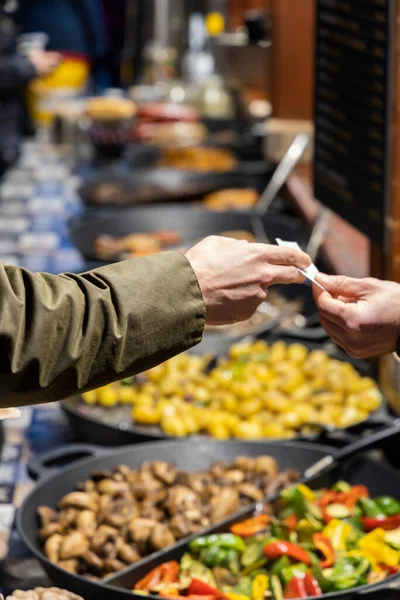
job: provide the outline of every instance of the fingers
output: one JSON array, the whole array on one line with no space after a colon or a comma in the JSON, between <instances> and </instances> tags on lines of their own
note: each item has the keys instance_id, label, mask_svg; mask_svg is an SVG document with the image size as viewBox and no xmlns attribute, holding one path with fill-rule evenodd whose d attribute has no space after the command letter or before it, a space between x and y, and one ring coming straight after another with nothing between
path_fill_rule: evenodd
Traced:
<instances>
[{"instance_id":1,"label":"fingers","mask_svg":"<svg viewBox=\"0 0 400 600\"><path fill-rule=\"evenodd\" d=\"M263 283L267 288L271 285L280 284L285 284L304 283L305 277L300 273L296 267L286 266L288 267L283 266L269 265L268 266L265 273L265 278Z\"/></svg>"},{"instance_id":2,"label":"fingers","mask_svg":"<svg viewBox=\"0 0 400 600\"><path fill-rule=\"evenodd\" d=\"M314 296L320 315L320 316L345 329L348 325L350 317L356 305L352 303L347 303L333 297L327 292L321 290L314 286Z\"/></svg>"},{"instance_id":3,"label":"fingers","mask_svg":"<svg viewBox=\"0 0 400 600\"><path fill-rule=\"evenodd\" d=\"M340 296L356 298L358 297L363 287L360 280L342 276L329 276L320 273L316 276L316 280L333 296Z\"/></svg>"},{"instance_id":4,"label":"fingers","mask_svg":"<svg viewBox=\"0 0 400 600\"><path fill-rule=\"evenodd\" d=\"M304 269L310 266L311 262L311 258L304 252L288 248L264 244L252 244L253 248L262 255L269 264L278 265L292 265L296 267Z\"/></svg>"}]
</instances>

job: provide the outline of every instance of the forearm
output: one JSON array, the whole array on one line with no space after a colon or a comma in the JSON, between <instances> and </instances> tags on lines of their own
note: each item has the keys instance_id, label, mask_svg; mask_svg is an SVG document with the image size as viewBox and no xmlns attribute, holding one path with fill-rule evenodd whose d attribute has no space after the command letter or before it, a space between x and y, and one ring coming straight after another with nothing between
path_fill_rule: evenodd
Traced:
<instances>
[{"instance_id":1,"label":"forearm","mask_svg":"<svg viewBox=\"0 0 400 600\"><path fill-rule=\"evenodd\" d=\"M151 367L193 346L201 340L205 317L205 310L197 279L187 259L178 253L165 253L156 256L128 261L93 271L83 275L35 275L20 269L0 266L0 385L2 406L13 406L57 400L131 375Z\"/></svg>"},{"instance_id":2,"label":"forearm","mask_svg":"<svg viewBox=\"0 0 400 600\"><path fill-rule=\"evenodd\" d=\"M16 56L9 56L0 58L0 92L11 92L20 88L28 84L36 75L35 69L32 63L25 57L14 55Z\"/></svg>"}]
</instances>

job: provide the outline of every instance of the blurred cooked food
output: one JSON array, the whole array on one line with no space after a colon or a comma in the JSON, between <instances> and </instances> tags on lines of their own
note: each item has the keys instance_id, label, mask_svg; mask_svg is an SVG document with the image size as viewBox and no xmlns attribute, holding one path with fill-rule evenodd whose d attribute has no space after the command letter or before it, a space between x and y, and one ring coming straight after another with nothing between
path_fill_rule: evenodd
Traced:
<instances>
[{"instance_id":1,"label":"blurred cooked food","mask_svg":"<svg viewBox=\"0 0 400 600\"><path fill-rule=\"evenodd\" d=\"M50 588L44 588L40 587L33 590L27 591L18 590L14 592L11 596L7 596L6 600L83 600L83 598L71 592L54 587ZM0 594L0 600L3 598Z\"/></svg>"},{"instance_id":2,"label":"blurred cooked food","mask_svg":"<svg viewBox=\"0 0 400 600\"><path fill-rule=\"evenodd\" d=\"M279 473L275 459L269 456L254 458L240 456L232 463L215 463L206 471L194 473L179 470L175 465L160 461L143 463L137 471L122 464L113 470L97 470L92 472L91 477L61 499L56 510L45 506L38 507L38 516L40 528L39 537L48 559L65 570L94 579L100 579L129 565L152 553L170 546L178 540L200 531L240 510L256 500L262 503L267 496L280 490L298 479L299 473L293 469ZM264 503L265 510L271 508Z\"/></svg>"},{"instance_id":3,"label":"blurred cooked food","mask_svg":"<svg viewBox=\"0 0 400 600\"><path fill-rule=\"evenodd\" d=\"M157 253L179 244L181 239L179 233L172 231L162 230L151 233L138 233L119 238L108 235L99 236L95 241L95 252L97 257L102 260L110 260L117 257L122 254L127 253L137 257Z\"/></svg>"},{"instance_id":4,"label":"blurred cooked food","mask_svg":"<svg viewBox=\"0 0 400 600\"><path fill-rule=\"evenodd\" d=\"M155 102L153 103L145 104L139 107L137 115L138 119L142 122L187 122L192 123L199 120L199 115L196 109L192 107L184 105L165 102Z\"/></svg>"},{"instance_id":5,"label":"blurred cooked food","mask_svg":"<svg viewBox=\"0 0 400 600\"><path fill-rule=\"evenodd\" d=\"M169 148L164 151L160 162L160 166L173 168L177 169L204 172L231 171L237 166L237 160L231 152L223 149L203 147L192 147L188 148Z\"/></svg>"},{"instance_id":6,"label":"blurred cooked food","mask_svg":"<svg viewBox=\"0 0 400 600\"><path fill-rule=\"evenodd\" d=\"M184 122L172 123L139 123L136 128L135 135L138 140L151 142L153 145L161 147L171 146L180 147L191 146L203 143L207 136L207 128L203 125L199 123L188 123Z\"/></svg>"},{"instance_id":7,"label":"blurred cooked food","mask_svg":"<svg viewBox=\"0 0 400 600\"><path fill-rule=\"evenodd\" d=\"M176 437L183 437L195 434L207 434L218 439L240 438L245 439L278 438L294 438L298 432L311 433L322 426L341 428L352 426L366 419L381 406L382 397L376 383L370 378L362 377L350 363L333 360L322 350L309 351L305 346L297 343L288 346L283 342L277 342L270 346L262 340L251 344L242 343L231 346L228 358L220 360L216 367L209 371L210 356L200 357L189 354L178 356L131 380L86 393L82 397L87 404L113 407L121 403L133 405L132 416L135 424L158 426L165 434Z\"/></svg>"},{"instance_id":8,"label":"blurred cooked food","mask_svg":"<svg viewBox=\"0 0 400 600\"><path fill-rule=\"evenodd\" d=\"M99 97L88 100L85 110L85 114L90 117L94 121L105 122L109 122L132 119L136 113L136 106L132 101L121 98L113 97Z\"/></svg>"},{"instance_id":9,"label":"blurred cooked food","mask_svg":"<svg viewBox=\"0 0 400 600\"><path fill-rule=\"evenodd\" d=\"M220 233L219 235L223 237L227 237L232 238L238 240L244 240L250 242L254 242L256 241L256 237L251 233L245 230L234 230L232 231L225 231Z\"/></svg>"},{"instance_id":10,"label":"blurred cooked food","mask_svg":"<svg viewBox=\"0 0 400 600\"><path fill-rule=\"evenodd\" d=\"M226 189L211 193L204 198L204 204L208 209L225 211L226 210L241 208L247 208L256 205L259 199L259 194L256 190L249 188L243 189Z\"/></svg>"}]
</instances>

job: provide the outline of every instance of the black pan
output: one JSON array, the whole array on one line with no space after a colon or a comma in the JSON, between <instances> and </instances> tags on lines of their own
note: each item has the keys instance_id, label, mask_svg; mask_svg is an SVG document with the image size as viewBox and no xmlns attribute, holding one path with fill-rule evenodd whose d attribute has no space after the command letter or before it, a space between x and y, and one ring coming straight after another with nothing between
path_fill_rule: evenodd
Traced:
<instances>
[{"instance_id":1,"label":"black pan","mask_svg":"<svg viewBox=\"0 0 400 600\"><path fill-rule=\"evenodd\" d=\"M156 561L165 561L165 552L157 553L124 571L106 578L100 583L91 582L80 576L66 572L50 562L44 555L38 541L37 508L43 504L55 507L59 499L75 489L77 482L84 481L94 469L112 469L121 463L133 468L137 468L145 461L163 460L175 464L181 469L195 471L208 468L215 460L232 461L239 455L256 456L269 454L277 460L280 470L295 468L304 474L318 462L319 468L315 467L314 487L331 484L340 477L346 479L351 483L361 483L368 486L373 496L386 494L400 496L400 473L373 461L360 459L354 463L351 458L360 450L360 441L346 452L339 451L313 444L290 442L283 443L268 442L219 442L210 440L195 442L187 441L147 444L124 448L112 452L87 446L68 446L48 453L40 459L34 459L30 466L30 473L43 478L24 502L17 515L17 525L24 541L40 562L54 584L89 598L118 600L132 596L131 587L127 588L145 565L147 570ZM95 457L81 460L75 465L54 474L55 465L95 452ZM369 438L369 446L380 444L388 437L399 436L399 427L387 430L382 436ZM241 518L251 510L247 509L227 522ZM180 552L186 543L183 541L176 545L176 550ZM323 469L323 465L328 465L328 469L322 477L318 475ZM335 595L341 598L356 597L351 594Z\"/></svg>"},{"instance_id":2,"label":"black pan","mask_svg":"<svg viewBox=\"0 0 400 600\"><path fill-rule=\"evenodd\" d=\"M118 168L105 168L92 175L77 191L85 204L93 206L107 206L114 207L157 202L184 201L199 199L206 194L219 190L234 187L251 187L260 188L260 181L267 183L273 171L271 164L264 161L241 162L236 169L228 172L199 173L163 167L156 167L138 168L132 172L125 171ZM98 194L100 187L105 184L118 184L119 190L117 194L103 196L100 201Z\"/></svg>"},{"instance_id":3,"label":"black pan","mask_svg":"<svg viewBox=\"0 0 400 600\"><path fill-rule=\"evenodd\" d=\"M61 406L66 415L75 438L79 441L83 441L105 446L120 446L124 444L134 444L144 442L171 439L157 427L135 425L132 420L130 407L123 406L112 409L86 405L78 396L62 401ZM364 431L391 424L393 419L384 402L381 407L366 420L354 426L341 430L321 431L310 437L299 436L299 439L337 445L352 441L354 435L359 435ZM278 340L282 340L289 344L300 341L311 350L318 349L325 349L329 355L338 360L349 361L364 375L373 377L375 373L371 364L364 361L351 359L342 351L328 341L320 341L312 341L305 339L307 333L310 337L320 338L320 328L304 330L302 339L269 335L266 339L271 343ZM207 336L200 345L192 349L193 353L201 354L212 352L219 356L224 356L233 342L225 336Z\"/></svg>"},{"instance_id":4,"label":"black pan","mask_svg":"<svg viewBox=\"0 0 400 600\"><path fill-rule=\"evenodd\" d=\"M115 236L124 236L134 233L148 233L162 229L176 231L181 235L183 244L190 244L209 235L216 235L229 230L244 230L255 235L254 224L255 217L248 213L231 211L220 213L203 210L195 207L177 204L136 207L114 209L88 209L83 214L73 218L70 222L70 231L72 240L87 261L95 259L94 242L99 235L108 234ZM277 237L290 240L296 240L304 247L307 235L300 221L291 217L267 215L261 219L268 238L272 241Z\"/></svg>"}]
</instances>

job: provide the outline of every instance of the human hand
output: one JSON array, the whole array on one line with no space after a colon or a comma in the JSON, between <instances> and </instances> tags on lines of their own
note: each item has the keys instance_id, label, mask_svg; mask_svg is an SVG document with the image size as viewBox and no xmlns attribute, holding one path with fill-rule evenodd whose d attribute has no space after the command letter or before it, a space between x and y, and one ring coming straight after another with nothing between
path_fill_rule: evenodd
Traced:
<instances>
[{"instance_id":1,"label":"human hand","mask_svg":"<svg viewBox=\"0 0 400 600\"><path fill-rule=\"evenodd\" d=\"M356 358L367 358L381 355L392 352L396 349L397 340L400 324L400 285L389 281L381 281L373 278L355 279L344 277L335 277L319 274L316 279L327 291L325 292L314 286L314 295L318 308L323 326L332 339L350 355Z\"/></svg>"},{"instance_id":2,"label":"human hand","mask_svg":"<svg viewBox=\"0 0 400 600\"><path fill-rule=\"evenodd\" d=\"M51 74L60 63L62 59L62 55L56 52L37 51L32 53L28 56L30 61L33 65L36 71L37 77L42 77Z\"/></svg>"},{"instance_id":3,"label":"human hand","mask_svg":"<svg viewBox=\"0 0 400 600\"><path fill-rule=\"evenodd\" d=\"M303 282L304 278L295 267L305 269L311 264L311 260L305 253L288 248L236 240L219 236L211 236L203 240L185 253L198 279L206 307L206 322L211 325L227 325L250 318L267 296L267 288L274 284L281 283L286 284Z\"/></svg>"}]
</instances>

